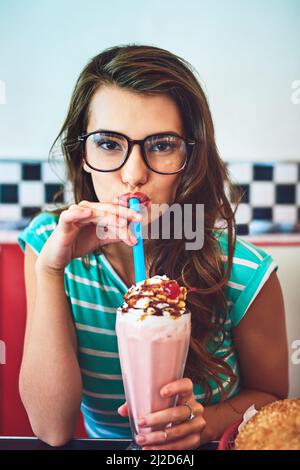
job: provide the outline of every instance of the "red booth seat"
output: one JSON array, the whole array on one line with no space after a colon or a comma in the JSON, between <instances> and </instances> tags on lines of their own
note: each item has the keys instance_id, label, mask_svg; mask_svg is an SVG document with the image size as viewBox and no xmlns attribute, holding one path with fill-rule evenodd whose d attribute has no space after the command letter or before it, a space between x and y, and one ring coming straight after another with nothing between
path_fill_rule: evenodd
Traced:
<instances>
[{"instance_id":1,"label":"red booth seat","mask_svg":"<svg viewBox=\"0 0 300 470\"><path fill-rule=\"evenodd\" d=\"M32 436L33 434L27 415L20 398L18 390L18 378L22 355L26 316L26 302L23 265L24 256L20 248L17 244L1 244L0 250L0 354L0 435L7 436ZM75 435L78 437L87 437L83 424L82 416L80 416Z\"/></svg>"}]
</instances>

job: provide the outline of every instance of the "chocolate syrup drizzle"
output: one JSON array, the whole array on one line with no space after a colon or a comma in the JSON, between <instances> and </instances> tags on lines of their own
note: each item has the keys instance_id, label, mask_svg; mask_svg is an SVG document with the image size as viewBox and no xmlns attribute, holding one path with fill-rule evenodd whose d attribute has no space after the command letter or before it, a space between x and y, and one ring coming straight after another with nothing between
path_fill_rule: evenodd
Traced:
<instances>
[{"instance_id":1,"label":"chocolate syrup drizzle","mask_svg":"<svg viewBox=\"0 0 300 470\"><path fill-rule=\"evenodd\" d=\"M160 279L157 283L149 284L148 285L147 280L142 284L138 286L132 286L124 296L125 305L122 308L123 313L127 313L129 309L144 310L147 315L163 316L165 312L169 312L170 315L174 317L179 317L184 314L187 313L185 305L185 301L187 293L187 289L184 287L180 287L180 294L174 299L168 297L168 293L165 289L166 284L170 283L170 279ZM144 307L135 306L138 300L145 297L149 299L149 303Z\"/></svg>"}]
</instances>

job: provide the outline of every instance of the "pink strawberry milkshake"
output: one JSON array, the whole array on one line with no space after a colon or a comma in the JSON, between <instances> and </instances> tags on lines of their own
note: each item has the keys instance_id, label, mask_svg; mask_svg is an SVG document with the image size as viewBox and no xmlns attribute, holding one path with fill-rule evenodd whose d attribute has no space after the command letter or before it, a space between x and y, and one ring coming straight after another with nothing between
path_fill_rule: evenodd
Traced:
<instances>
[{"instance_id":1,"label":"pink strawberry milkshake","mask_svg":"<svg viewBox=\"0 0 300 470\"><path fill-rule=\"evenodd\" d=\"M187 292L186 287L179 287L176 281L171 280L166 276L155 276L132 286L124 296L124 305L117 310L116 330L118 341L119 354L126 398L129 408L131 428L135 438L137 433L147 433L160 428L138 428L138 419L148 414L174 406L177 398L161 398L160 391L162 387L175 380L182 378L184 371L189 346L191 329L191 313L186 310L185 303Z\"/></svg>"}]
</instances>

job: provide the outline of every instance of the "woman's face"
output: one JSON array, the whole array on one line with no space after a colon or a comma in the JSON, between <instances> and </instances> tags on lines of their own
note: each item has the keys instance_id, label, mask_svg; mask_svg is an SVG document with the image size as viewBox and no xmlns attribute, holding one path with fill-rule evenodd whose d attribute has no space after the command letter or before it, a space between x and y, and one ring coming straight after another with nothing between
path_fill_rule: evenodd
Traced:
<instances>
[{"instance_id":1,"label":"woman's face","mask_svg":"<svg viewBox=\"0 0 300 470\"><path fill-rule=\"evenodd\" d=\"M158 95L152 96L141 95L115 86L102 86L94 95L90 103L87 133L102 129L122 133L132 139L143 139L150 135L165 132L175 132L183 137L183 131L180 113L175 103L167 96ZM92 170L84 162L84 170L91 174L95 192L100 202L114 202L118 196L125 193L141 191L150 199L152 204L173 203L175 198L176 191L181 178L181 174L165 175L156 173L149 169L143 160L140 145L134 145L126 164L119 170L105 173Z\"/></svg>"}]
</instances>

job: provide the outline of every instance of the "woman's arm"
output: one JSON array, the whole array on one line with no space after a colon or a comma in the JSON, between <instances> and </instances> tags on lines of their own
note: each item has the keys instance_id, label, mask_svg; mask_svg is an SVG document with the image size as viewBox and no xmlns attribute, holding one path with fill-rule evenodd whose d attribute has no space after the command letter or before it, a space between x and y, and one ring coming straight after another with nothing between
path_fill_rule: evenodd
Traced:
<instances>
[{"instance_id":1,"label":"woman's arm","mask_svg":"<svg viewBox=\"0 0 300 470\"><path fill-rule=\"evenodd\" d=\"M141 220L142 215L131 209L116 204L82 202L78 205L74 204L60 214L58 224L43 246L38 259L27 244L25 254L25 271L27 306L27 322L25 336L24 350L19 383L20 393L34 432L41 439L52 445L62 445L72 437L79 411L82 395L82 382L77 356L76 334L69 306L64 289L64 270L73 258L78 258L106 244L122 241L131 246L137 242L131 240L132 233L128 223L133 220ZM108 236L103 240L98 237L95 225L109 227Z\"/></svg>"},{"instance_id":2,"label":"woman's arm","mask_svg":"<svg viewBox=\"0 0 300 470\"><path fill-rule=\"evenodd\" d=\"M77 359L77 349L75 329L64 289L64 280L63 273L39 268L36 263L37 257L28 245L26 245L25 258L25 278L27 302L27 320L24 345L24 349L19 381L20 395L27 412L34 433L42 440L53 446L62 445L72 438L79 413L82 393L81 375Z\"/></svg>"},{"instance_id":3,"label":"woman's arm","mask_svg":"<svg viewBox=\"0 0 300 470\"><path fill-rule=\"evenodd\" d=\"M233 422L241 419L246 409L254 403L257 409L270 402L285 398L288 393L288 351L284 305L281 287L276 272L273 272L239 324L233 331L234 343L239 359L242 390L238 395L220 404L206 407L204 411L204 417L208 426L203 433L202 442L206 441L206 434L216 439L220 437L224 430Z\"/></svg>"}]
</instances>

